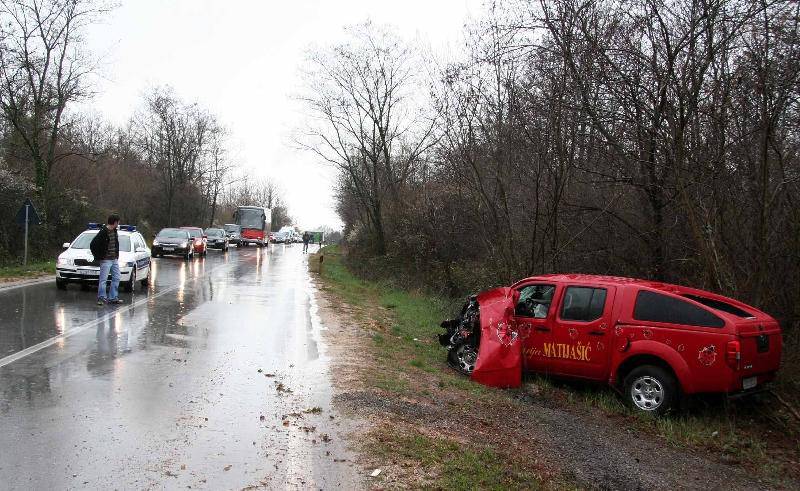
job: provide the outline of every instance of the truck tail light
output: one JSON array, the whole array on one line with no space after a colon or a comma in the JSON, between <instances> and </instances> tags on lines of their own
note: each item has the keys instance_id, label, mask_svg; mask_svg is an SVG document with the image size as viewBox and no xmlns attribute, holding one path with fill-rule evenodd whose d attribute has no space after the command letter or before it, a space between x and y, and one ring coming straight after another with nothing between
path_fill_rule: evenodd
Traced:
<instances>
[{"instance_id":1,"label":"truck tail light","mask_svg":"<svg viewBox=\"0 0 800 491\"><path fill-rule=\"evenodd\" d=\"M738 370L740 365L741 357L741 343L737 340L727 342L726 351L726 361L731 368Z\"/></svg>"}]
</instances>

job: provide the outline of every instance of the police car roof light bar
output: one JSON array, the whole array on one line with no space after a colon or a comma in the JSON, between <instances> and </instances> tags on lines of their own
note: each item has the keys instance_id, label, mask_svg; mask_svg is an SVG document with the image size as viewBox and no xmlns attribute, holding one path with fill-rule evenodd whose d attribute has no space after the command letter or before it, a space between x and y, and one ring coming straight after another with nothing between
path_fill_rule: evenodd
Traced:
<instances>
[{"instance_id":1,"label":"police car roof light bar","mask_svg":"<svg viewBox=\"0 0 800 491\"><path fill-rule=\"evenodd\" d=\"M119 226L119 229L123 231L134 232L136 231L136 226L132 225L124 224ZM88 225L88 229L91 230L98 230L101 228L101 224L94 222L89 222Z\"/></svg>"}]
</instances>

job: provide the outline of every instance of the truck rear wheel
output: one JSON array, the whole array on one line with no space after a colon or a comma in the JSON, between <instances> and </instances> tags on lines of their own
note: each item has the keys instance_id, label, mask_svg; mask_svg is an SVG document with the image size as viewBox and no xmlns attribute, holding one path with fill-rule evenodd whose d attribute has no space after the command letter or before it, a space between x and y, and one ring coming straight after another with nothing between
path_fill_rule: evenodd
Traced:
<instances>
[{"instance_id":1,"label":"truck rear wheel","mask_svg":"<svg viewBox=\"0 0 800 491\"><path fill-rule=\"evenodd\" d=\"M677 405L681 395L678 383L672 373L662 367L650 365L642 365L632 370L624 380L624 396L627 404L636 410L657 415L662 415L674 409Z\"/></svg>"}]
</instances>

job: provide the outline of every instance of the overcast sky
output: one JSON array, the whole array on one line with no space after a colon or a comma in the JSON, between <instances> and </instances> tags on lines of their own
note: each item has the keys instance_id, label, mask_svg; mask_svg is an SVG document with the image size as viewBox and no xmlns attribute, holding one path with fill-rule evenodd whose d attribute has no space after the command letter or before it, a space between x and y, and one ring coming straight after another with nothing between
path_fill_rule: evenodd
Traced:
<instances>
[{"instance_id":1,"label":"overcast sky","mask_svg":"<svg viewBox=\"0 0 800 491\"><path fill-rule=\"evenodd\" d=\"M87 39L90 49L104 60L97 95L91 103L91 108L113 123L124 124L141 102L143 93L152 86L169 85L185 100L199 102L216 114L231 131L233 151L241 165L253 169L254 174L272 177L280 185L297 225L305 229L327 224L338 228L342 224L333 210L332 169L316 161L313 155L294 148L291 138L294 130L303 125L303 108L292 98L301 83L300 72L307 50L314 45L325 46L344 39L343 27L371 19L374 23L394 25L402 37L419 40L440 52L456 50L462 45L464 24L481 13L482 0L342 0L274 1L124 0L102 23L92 27Z\"/></svg>"}]
</instances>

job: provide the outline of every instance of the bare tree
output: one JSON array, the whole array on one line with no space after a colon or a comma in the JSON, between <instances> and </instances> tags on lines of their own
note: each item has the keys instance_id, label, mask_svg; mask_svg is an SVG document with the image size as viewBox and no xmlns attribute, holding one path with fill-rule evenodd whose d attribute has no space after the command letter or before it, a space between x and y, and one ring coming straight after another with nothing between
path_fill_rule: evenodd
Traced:
<instances>
[{"instance_id":1,"label":"bare tree","mask_svg":"<svg viewBox=\"0 0 800 491\"><path fill-rule=\"evenodd\" d=\"M269 178L254 178L249 173L245 173L239 177L232 180L228 185L224 205L228 214L232 215L237 206L246 205L253 205L262 206L270 209L272 213L272 230L276 230L285 225L292 224L292 219L282 196L282 192L279 185Z\"/></svg>"},{"instance_id":2,"label":"bare tree","mask_svg":"<svg viewBox=\"0 0 800 491\"><path fill-rule=\"evenodd\" d=\"M207 200L210 204L209 218L208 222L210 227L215 223L216 216L219 198L225 187L232 183L228 181L233 165L230 160L226 146L227 129L219 127L212 129L212 133L210 139L209 149L207 153L208 165L206 184L206 190Z\"/></svg>"},{"instance_id":3,"label":"bare tree","mask_svg":"<svg viewBox=\"0 0 800 491\"><path fill-rule=\"evenodd\" d=\"M393 176L371 158L371 114L373 85L359 85L371 64L359 57L370 50L332 49L317 59L310 107L328 132L315 132L316 150L341 169L336 205L352 250L374 250L379 239L361 233L365 225L374 226L375 204L381 205L381 224L392 232L388 257L404 257L396 273L412 275L457 294L528 274L567 270L649 277L707 287L748 300L789 320L800 319L800 211L800 5L797 1L691 0L519 0L491 3L485 18L469 27L467 52L439 69L433 87L433 110L438 116L433 148L399 186L384 185Z\"/></svg>"},{"instance_id":4,"label":"bare tree","mask_svg":"<svg viewBox=\"0 0 800 491\"><path fill-rule=\"evenodd\" d=\"M218 126L212 116L195 104L186 104L179 100L170 89L154 89L146 98L145 106L134 118L131 123L133 138L145 162L158 173L162 188L167 223L172 225L174 221L174 212L176 196L186 186L199 184L206 173L207 155L211 147L214 133Z\"/></svg>"},{"instance_id":5,"label":"bare tree","mask_svg":"<svg viewBox=\"0 0 800 491\"><path fill-rule=\"evenodd\" d=\"M54 165L67 154L58 151L63 129L67 125L65 110L69 104L87 96L89 92L87 78L95 68L95 62L91 60L81 42L84 28L108 9L108 5L88 0L1 0L0 5L0 107L3 115L13 129L19 144L14 150L18 158L31 162L35 176L35 183L40 192L46 192L49 176Z\"/></svg>"},{"instance_id":6,"label":"bare tree","mask_svg":"<svg viewBox=\"0 0 800 491\"><path fill-rule=\"evenodd\" d=\"M301 145L340 170L349 181L353 195L364 211L375 238L376 249L381 255L387 250L384 220L386 201L410 178L424 151L430 146L433 124L417 110L418 102L414 100L413 89L419 88L415 80L415 71L419 69L412 50L391 32L368 23L349 29L349 41L329 49L312 52L309 60L311 68L307 75L309 94L303 97L316 122L303 136Z\"/></svg>"}]
</instances>

